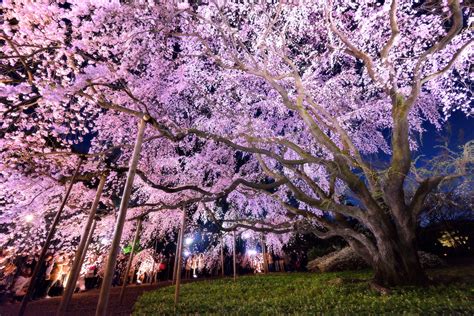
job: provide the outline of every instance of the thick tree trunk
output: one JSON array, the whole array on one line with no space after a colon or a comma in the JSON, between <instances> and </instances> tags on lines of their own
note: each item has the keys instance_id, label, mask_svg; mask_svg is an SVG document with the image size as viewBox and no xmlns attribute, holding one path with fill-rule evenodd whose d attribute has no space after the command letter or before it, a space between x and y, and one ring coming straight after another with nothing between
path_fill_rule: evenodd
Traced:
<instances>
[{"instance_id":1,"label":"thick tree trunk","mask_svg":"<svg viewBox=\"0 0 474 316\"><path fill-rule=\"evenodd\" d=\"M366 261L372 266L374 272L374 279L376 283L387 287L401 285L423 285L427 284L428 280L420 264L418 255L415 244L407 244L402 241L393 239L394 240L386 240L377 244L377 253L369 252L370 259ZM367 251L361 253L360 249L356 249L352 244L351 246L356 252L364 258L367 258Z\"/></svg>"},{"instance_id":2,"label":"thick tree trunk","mask_svg":"<svg viewBox=\"0 0 474 316\"><path fill-rule=\"evenodd\" d=\"M387 287L399 285L422 285L426 284L428 280L421 266L418 255L416 241L416 225L409 221L404 221L402 224L393 217L385 216L388 212L381 216L372 216L367 218L364 224L371 233L372 238L361 239L357 232L350 233L344 237L353 250L369 264L374 269L374 281L380 285Z\"/></svg>"},{"instance_id":3,"label":"thick tree trunk","mask_svg":"<svg viewBox=\"0 0 474 316\"><path fill-rule=\"evenodd\" d=\"M386 258L377 262L376 263L373 268L375 273L374 276L374 280L379 284L385 286L410 285L425 285L427 282L427 278L418 261L419 259L411 254L409 255L404 255L403 260L398 260L394 258Z\"/></svg>"}]
</instances>

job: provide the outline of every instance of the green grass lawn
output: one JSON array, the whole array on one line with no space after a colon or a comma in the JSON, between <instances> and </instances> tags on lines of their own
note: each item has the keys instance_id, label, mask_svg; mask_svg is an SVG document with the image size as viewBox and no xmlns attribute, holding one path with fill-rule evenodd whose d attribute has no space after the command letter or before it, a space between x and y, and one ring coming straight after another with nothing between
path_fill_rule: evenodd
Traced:
<instances>
[{"instance_id":1,"label":"green grass lawn","mask_svg":"<svg viewBox=\"0 0 474 316\"><path fill-rule=\"evenodd\" d=\"M465 278L449 285L440 285L421 288L411 287L393 288L390 295L382 295L370 289L368 283L372 273L367 272L347 272L316 274L312 273L293 273L252 276L242 276L235 282L231 279L222 279L198 282L182 285L180 302L177 314L263 314L267 315L284 314L352 314L359 313L377 315L383 313L399 314L404 313L413 314L474 315L474 286L470 277ZM173 299L174 287L168 287L143 294L134 306L134 315L174 314ZM364 282L340 282L341 278L367 280ZM462 270L456 275L471 274L470 270ZM441 272L433 270L434 275Z\"/></svg>"}]
</instances>

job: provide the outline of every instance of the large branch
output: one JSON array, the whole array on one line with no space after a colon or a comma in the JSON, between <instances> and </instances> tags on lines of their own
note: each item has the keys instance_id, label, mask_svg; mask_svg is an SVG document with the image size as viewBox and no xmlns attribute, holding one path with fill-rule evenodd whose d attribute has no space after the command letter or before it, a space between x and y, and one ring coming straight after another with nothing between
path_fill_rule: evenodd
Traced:
<instances>
[{"instance_id":1,"label":"large branch","mask_svg":"<svg viewBox=\"0 0 474 316\"><path fill-rule=\"evenodd\" d=\"M462 173L460 174L456 174L445 176L437 176L428 178L422 181L415 193L410 203L409 208L412 218L413 222L416 222L418 216L422 210L426 197L443 182L450 181L466 175Z\"/></svg>"},{"instance_id":2,"label":"large branch","mask_svg":"<svg viewBox=\"0 0 474 316\"><path fill-rule=\"evenodd\" d=\"M465 43L452 57L446 65L446 66L435 72L429 75L428 75L421 80L421 85L431 80L444 74L451 69L451 68L459 57L464 51L467 47L471 45L474 41L473 39L471 39Z\"/></svg>"},{"instance_id":3,"label":"large branch","mask_svg":"<svg viewBox=\"0 0 474 316\"><path fill-rule=\"evenodd\" d=\"M138 216L133 217L131 220L136 219L152 212L154 212L169 209L176 209L184 207L184 206L200 202L204 203L211 202L221 199L225 197L235 190L241 185L251 189L262 191L270 191L277 188L282 185L283 185L288 181L285 179L278 180L272 183L256 183L245 180L245 179L240 178L233 181L231 185L221 191L208 196L204 196L196 197L170 204L160 202L156 203L146 203L135 206L136 207L151 207L143 213Z\"/></svg>"},{"instance_id":4,"label":"large branch","mask_svg":"<svg viewBox=\"0 0 474 316\"><path fill-rule=\"evenodd\" d=\"M428 57L430 55L440 51L446 47L459 33L462 29L463 25L463 15L461 6L459 0L452 0L448 2L448 6L452 15L452 25L448 33L437 42L429 49L422 54L415 65L413 77L412 89L410 95L407 100L405 107L409 110L414 104L421 90L421 87L423 83L421 76L424 63Z\"/></svg>"}]
</instances>

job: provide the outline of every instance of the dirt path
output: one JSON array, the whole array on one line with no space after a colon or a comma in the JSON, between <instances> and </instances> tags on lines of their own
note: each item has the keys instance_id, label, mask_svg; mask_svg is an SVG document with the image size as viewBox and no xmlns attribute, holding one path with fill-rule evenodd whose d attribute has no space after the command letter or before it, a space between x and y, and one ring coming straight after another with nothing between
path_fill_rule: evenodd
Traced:
<instances>
[{"instance_id":1,"label":"dirt path","mask_svg":"<svg viewBox=\"0 0 474 316\"><path fill-rule=\"evenodd\" d=\"M127 287L122 305L118 301L120 291L120 287L115 287L111 289L111 294L109 300L108 315L130 315L135 302L140 295L145 292L170 285L170 280L151 285L131 285ZM73 296L69 310L67 315L76 316L84 316L95 315L95 310L98 300L99 290L95 289L82 293L78 293ZM27 308L26 315L30 316L46 316L55 315L60 302L61 297L53 297L51 298L38 300L30 302ZM19 303L12 304L7 303L0 306L0 316L16 316L20 305Z\"/></svg>"}]
</instances>

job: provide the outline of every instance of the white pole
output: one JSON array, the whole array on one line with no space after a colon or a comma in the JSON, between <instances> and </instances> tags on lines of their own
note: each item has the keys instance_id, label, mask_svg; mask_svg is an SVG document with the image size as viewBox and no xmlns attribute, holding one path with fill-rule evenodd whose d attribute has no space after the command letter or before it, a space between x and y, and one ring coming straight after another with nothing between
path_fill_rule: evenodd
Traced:
<instances>
[{"instance_id":1,"label":"white pole","mask_svg":"<svg viewBox=\"0 0 474 316\"><path fill-rule=\"evenodd\" d=\"M86 224L79 244L75 255L73 263L71 268L70 275L66 284L65 290L58 310L56 315L64 315L67 311L68 307L76 286L77 279L79 275L82 264L83 254L86 250L87 243L89 234L91 232L94 220L95 220L96 212L107 176L106 174L102 174L100 180L96 193L96 195L90 210L88 219Z\"/></svg>"},{"instance_id":2,"label":"white pole","mask_svg":"<svg viewBox=\"0 0 474 316\"><path fill-rule=\"evenodd\" d=\"M235 231L231 232L233 233L233 276L235 282L237 277L236 262L236 242Z\"/></svg>"},{"instance_id":3,"label":"white pole","mask_svg":"<svg viewBox=\"0 0 474 316\"><path fill-rule=\"evenodd\" d=\"M134 237L131 251L127 265L125 271L124 279L121 290L119 298L119 303L121 304L123 300L123 298L128 281L128 277L131 266L135 252L136 244L138 241L139 236L141 228L142 219L140 217L137 221L136 228L135 236Z\"/></svg>"},{"instance_id":4,"label":"white pole","mask_svg":"<svg viewBox=\"0 0 474 316\"><path fill-rule=\"evenodd\" d=\"M146 126L146 122L151 118L147 115L144 115L140 121L137 136L133 153L130 162L129 169L121 202L112 242L107 262L98 302L96 310L96 316L106 316L109 294L112 283L117 257L119 250L122 233L125 221L134 178L138 162L140 157L140 153L143 140L144 131Z\"/></svg>"},{"instance_id":5,"label":"white pole","mask_svg":"<svg viewBox=\"0 0 474 316\"><path fill-rule=\"evenodd\" d=\"M33 293L36 288L40 269L44 263L45 257L55 233L58 224L64 208L73 186L76 178L78 174L83 161L83 157L79 157L79 161L73 176L60 206L56 214L39 257L33 272L30 283L28 287L27 292L23 298L18 315L23 316L26 310L27 305Z\"/></svg>"},{"instance_id":6,"label":"white pole","mask_svg":"<svg viewBox=\"0 0 474 316\"><path fill-rule=\"evenodd\" d=\"M264 268L264 274L267 274L268 272L268 260L266 250L266 246L264 240L264 236L262 232L261 236L261 240L262 252Z\"/></svg>"},{"instance_id":7,"label":"white pole","mask_svg":"<svg viewBox=\"0 0 474 316\"><path fill-rule=\"evenodd\" d=\"M178 250L179 250L177 255L178 257L178 263L176 273L175 297L175 308L176 308L179 302L179 297L181 278L181 266L182 254L184 238L184 234L186 222L186 212L184 208L183 210L183 214L181 226L179 239Z\"/></svg>"},{"instance_id":8,"label":"white pole","mask_svg":"<svg viewBox=\"0 0 474 316\"><path fill-rule=\"evenodd\" d=\"M221 254L220 252L221 258L221 274L223 278L225 276L224 265L224 238L221 238Z\"/></svg>"}]
</instances>

